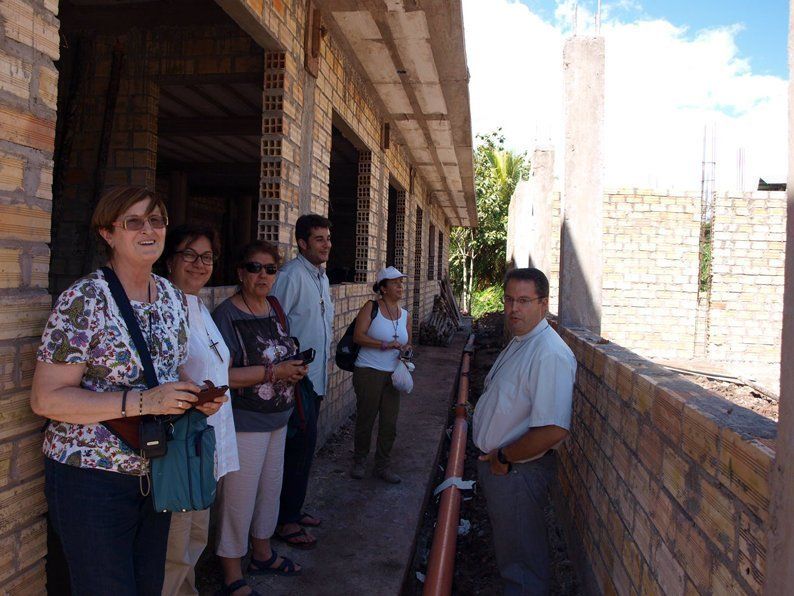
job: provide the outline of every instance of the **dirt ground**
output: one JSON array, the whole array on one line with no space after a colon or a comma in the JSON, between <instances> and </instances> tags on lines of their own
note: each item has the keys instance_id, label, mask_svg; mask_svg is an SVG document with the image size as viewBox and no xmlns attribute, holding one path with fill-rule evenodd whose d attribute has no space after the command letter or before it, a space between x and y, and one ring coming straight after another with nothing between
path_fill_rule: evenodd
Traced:
<instances>
[{"instance_id":1,"label":"dirt ground","mask_svg":"<svg viewBox=\"0 0 794 596\"><path fill-rule=\"evenodd\" d=\"M461 507L461 525L470 524L465 533L459 528L453 585L453 594L467 595L494 596L502 593L502 585L496 565L492 541L492 530L488 519L485 500L482 492L477 490L475 484L475 490L466 492ZM474 331L477 336L476 353L470 377L470 401L474 406L482 388L483 381L503 345L502 314L488 315L476 321ZM578 596L581 592L571 563L568 557L567 548L553 506L545 512L549 525L549 540L553 563L554 582L551 593L555 596ZM422 583L415 575L426 573L430 547L437 514L439 498L433 498L424 515L423 525L418 537L413 572L405 583L403 596L413 596L422 593ZM467 455L464 467L464 479L476 479L476 459L479 453L468 435ZM443 481L448 447L446 444L437 473L435 485Z\"/></svg>"},{"instance_id":2,"label":"dirt ground","mask_svg":"<svg viewBox=\"0 0 794 596\"><path fill-rule=\"evenodd\" d=\"M754 411L777 422L778 419L778 401L747 385L710 379L703 376L686 376L692 381L717 393L731 402Z\"/></svg>"}]
</instances>

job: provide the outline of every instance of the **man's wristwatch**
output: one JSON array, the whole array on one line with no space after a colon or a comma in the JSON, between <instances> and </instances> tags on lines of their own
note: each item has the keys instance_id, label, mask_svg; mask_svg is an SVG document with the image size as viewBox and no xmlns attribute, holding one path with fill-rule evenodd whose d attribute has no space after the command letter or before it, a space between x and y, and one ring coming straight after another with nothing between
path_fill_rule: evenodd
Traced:
<instances>
[{"instance_id":1,"label":"man's wristwatch","mask_svg":"<svg viewBox=\"0 0 794 596\"><path fill-rule=\"evenodd\" d=\"M501 447L497 449L497 459L502 465L506 465L508 468L508 472L512 470L512 463L506 459Z\"/></svg>"}]
</instances>

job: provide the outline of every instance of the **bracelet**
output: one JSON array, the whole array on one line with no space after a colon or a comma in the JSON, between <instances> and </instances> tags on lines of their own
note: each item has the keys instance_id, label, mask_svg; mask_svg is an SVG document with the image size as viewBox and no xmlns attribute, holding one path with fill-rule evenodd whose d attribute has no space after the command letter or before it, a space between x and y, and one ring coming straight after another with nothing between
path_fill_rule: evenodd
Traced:
<instances>
[{"instance_id":1,"label":"bracelet","mask_svg":"<svg viewBox=\"0 0 794 596\"><path fill-rule=\"evenodd\" d=\"M123 392L122 398L121 409L121 417L123 418L127 418L126 407L127 396L129 392L129 389L125 389Z\"/></svg>"},{"instance_id":2,"label":"bracelet","mask_svg":"<svg viewBox=\"0 0 794 596\"><path fill-rule=\"evenodd\" d=\"M268 375L268 368L267 364L263 364L263 374L261 383L267 383Z\"/></svg>"},{"instance_id":3,"label":"bracelet","mask_svg":"<svg viewBox=\"0 0 794 596\"><path fill-rule=\"evenodd\" d=\"M497 459L501 464L506 465L510 465L511 462L508 461L505 456L503 452L501 447L497 449Z\"/></svg>"},{"instance_id":4,"label":"bracelet","mask_svg":"<svg viewBox=\"0 0 794 596\"><path fill-rule=\"evenodd\" d=\"M143 392L139 390L139 415L143 417Z\"/></svg>"},{"instance_id":5,"label":"bracelet","mask_svg":"<svg viewBox=\"0 0 794 596\"><path fill-rule=\"evenodd\" d=\"M386 342L382 341L380 346L380 350L382 351L386 351L388 348L388 346Z\"/></svg>"}]
</instances>

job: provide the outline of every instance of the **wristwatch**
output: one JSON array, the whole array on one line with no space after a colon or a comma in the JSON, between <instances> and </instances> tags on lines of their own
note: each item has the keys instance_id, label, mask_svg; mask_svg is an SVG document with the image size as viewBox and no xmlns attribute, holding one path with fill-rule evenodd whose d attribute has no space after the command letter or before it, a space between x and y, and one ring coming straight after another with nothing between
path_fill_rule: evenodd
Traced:
<instances>
[{"instance_id":1,"label":"wristwatch","mask_svg":"<svg viewBox=\"0 0 794 596\"><path fill-rule=\"evenodd\" d=\"M512 469L512 463L506 459L501 447L497 449L497 459L502 465L506 465L508 468L509 473Z\"/></svg>"}]
</instances>

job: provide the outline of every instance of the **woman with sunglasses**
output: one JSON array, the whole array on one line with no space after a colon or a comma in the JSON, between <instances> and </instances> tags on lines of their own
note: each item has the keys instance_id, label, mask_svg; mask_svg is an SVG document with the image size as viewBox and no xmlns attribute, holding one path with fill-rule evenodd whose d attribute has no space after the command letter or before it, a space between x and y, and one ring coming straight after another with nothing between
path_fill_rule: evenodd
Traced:
<instances>
[{"instance_id":1,"label":"woman with sunglasses","mask_svg":"<svg viewBox=\"0 0 794 596\"><path fill-rule=\"evenodd\" d=\"M152 274L152 266L163 250L168 219L164 203L142 187L116 187L104 192L93 214L91 226L108 258L108 265L123 286L152 362L158 385L147 390L141 358L111 291L104 271L100 269L79 280L60 295L46 325L38 353L31 394L32 411L50 420L44 435L46 493L50 522L61 541L70 574L73 595L157 596L161 593L170 515L154 510L148 478L150 463L102 424L113 419L150 414L180 414L192 407L198 387L194 383L180 381L179 367L186 361L189 329L185 295L165 279ZM201 410L210 415L220 404L207 404Z\"/></svg>"},{"instance_id":2,"label":"woman with sunglasses","mask_svg":"<svg viewBox=\"0 0 794 596\"><path fill-rule=\"evenodd\" d=\"M211 380L216 386L228 385L230 354L218 329L198 294L210 279L220 248L218 233L211 227L185 224L169 231L162 260L165 264L169 280L186 294L188 307L190 331L187 360L183 367L183 373L199 385L206 379ZM168 542L163 596L198 594L195 582L195 566L207 545L210 515L209 509L201 511L172 513ZM228 473L239 469L235 431L229 397L217 398L221 404L217 412L207 419L214 428L216 443L216 478L220 479Z\"/></svg>"},{"instance_id":3,"label":"woman with sunglasses","mask_svg":"<svg viewBox=\"0 0 794 596\"><path fill-rule=\"evenodd\" d=\"M220 483L218 493L218 526L217 551L224 573L224 586L222 593L237 596L256 594L243 579L241 559L248 552L249 536L253 550L247 574L297 575L302 567L272 549L270 543L278 518L287 424L294 405L294 386L307 372L308 367L293 358L298 352L298 347L280 320L280 307L274 297L268 297L276 276L280 256L275 245L262 241L254 241L242 249L237 265L237 272L240 283L238 292L218 306L213 316L231 353L230 385L232 389L232 408L236 432L240 469L225 476Z\"/></svg>"}]
</instances>

